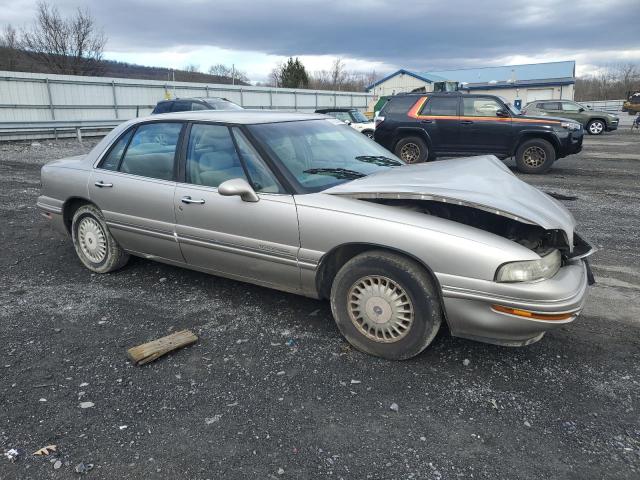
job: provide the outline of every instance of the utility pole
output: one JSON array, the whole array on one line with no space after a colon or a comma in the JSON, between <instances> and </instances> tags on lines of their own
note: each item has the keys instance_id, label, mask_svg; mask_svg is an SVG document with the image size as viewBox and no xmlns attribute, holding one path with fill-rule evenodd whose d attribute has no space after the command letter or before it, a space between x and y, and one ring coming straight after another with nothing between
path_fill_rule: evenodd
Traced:
<instances>
[{"instance_id":1,"label":"utility pole","mask_svg":"<svg viewBox=\"0 0 640 480\"><path fill-rule=\"evenodd\" d=\"M235 85L235 64L232 64L232 85Z\"/></svg>"}]
</instances>

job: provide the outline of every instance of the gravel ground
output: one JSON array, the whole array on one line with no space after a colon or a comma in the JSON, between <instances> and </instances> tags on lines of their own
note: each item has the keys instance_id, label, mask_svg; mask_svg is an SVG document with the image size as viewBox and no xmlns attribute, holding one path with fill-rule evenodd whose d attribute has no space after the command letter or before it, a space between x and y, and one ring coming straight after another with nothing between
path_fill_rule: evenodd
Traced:
<instances>
[{"instance_id":1,"label":"gravel ground","mask_svg":"<svg viewBox=\"0 0 640 480\"><path fill-rule=\"evenodd\" d=\"M564 201L580 223L579 231L601 249L592 260L597 279L583 315L574 324L552 332L531 347L512 349L452 338L443 330L429 349L413 360L396 363L369 357L348 347L333 322L326 303L138 259L113 275L93 275L79 264L69 240L53 232L35 208L41 164L50 159L85 152L96 140L79 145L74 141L0 144L0 339L0 454L13 447L23 453L14 463L0 456L0 479L77 478L74 468L81 462L95 465L86 478L158 478L533 479L640 479L640 259L638 235L640 228L640 134L623 131L587 139L583 153L559 161L548 175L522 177L537 186L575 199ZM133 367L126 357L126 348L183 328L193 329L200 342L144 367ZM57 445L57 454L44 458L30 454L49 443Z\"/></svg>"}]
</instances>

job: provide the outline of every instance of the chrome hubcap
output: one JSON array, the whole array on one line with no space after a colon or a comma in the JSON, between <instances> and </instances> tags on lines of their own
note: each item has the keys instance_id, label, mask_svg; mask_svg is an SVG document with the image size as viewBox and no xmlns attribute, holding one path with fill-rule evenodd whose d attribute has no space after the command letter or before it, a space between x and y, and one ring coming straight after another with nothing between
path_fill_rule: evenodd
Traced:
<instances>
[{"instance_id":1,"label":"chrome hubcap","mask_svg":"<svg viewBox=\"0 0 640 480\"><path fill-rule=\"evenodd\" d=\"M594 134L598 134L601 133L604 127L602 123L602 122L597 121L590 124L589 129L590 133Z\"/></svg>"},{"instance_id":2,"label":"chrome hubcap","mask_svg":"<svg viewBox=\"0 0 640 480\"><path fill-rule=\"evenodd\" d=\"M92 217L84 217L78 226L78 239L81 251L89 260L95 263L100 263L105 259L107 251L107 241L103 230L99 223Z\"/></svg>"},{"instance_id":3,"label":"chrome hubcap","mask_svg":"<svg viewBox=\"0 0 640 480\"><path fill-rule=\"evenodd\" d=\"M408 143L402 146L400 151L400 155L401 159L408 163L415 163L419 160L420 156L420 148L414 143Z\"/></svg>"},{"instance_id":4,"label":"chrome hubcap","mask_svg":"<svg viewBox=\"0 0 640 480\"><path fill-rule=\"evenodd\" d=\"M348 311L351 320L358 330L369 339L382 343L392 343L398 341L406 336L414 323L414 310L411 300L403 288L389 278L381 276L367 276L358 280L351 288L348 293Z\"/></svg>"},{"instance_id":5,"label":"chrome hubcap","mask_svg":"<svg viewBox=\"0 0 640 480\"><path fill-rule=\"evenodd\" d=\"M526 165L530 167L538 167L544 164L546 159L546 155L545 151L540 147L536 146L532 146L527 148L523 154L523 160Z\"/></svg>"}]
</instances>

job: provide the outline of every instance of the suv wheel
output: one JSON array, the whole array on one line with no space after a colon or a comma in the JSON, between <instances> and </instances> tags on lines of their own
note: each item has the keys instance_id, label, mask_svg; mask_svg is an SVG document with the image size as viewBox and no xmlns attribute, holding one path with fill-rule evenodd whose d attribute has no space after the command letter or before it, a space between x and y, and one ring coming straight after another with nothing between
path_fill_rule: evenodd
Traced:
<instances>
[{"instance_id":1,"label":"suv wheel","mask_svg":"<svg viewBox=\"0 0 640 480\"><path fill-rule=\"evenodd\" d=\"M599 135L605 131L605 125L603 121L598 119L593 119L595 120L590 121L587 126L587 131L592 135Z\"/></svg>"},{"instance_id":2,"label":"suv wheel","mask_svg":"<svg viewBox=\"0 0 640 480\"><path fill-rule=\"evenodd\" d=\"M419 137L405 137L398 142L395 148L395 154L404 161L409 164L420 163L426 161L429 157L429 148L425 141Z\"/></svg>"},{"instance_id":3,"label":"suv wheel","mask_svg":"<svg viewBox=\"0 0 640 480\"><path fill-rule=\"evenodd\" d=\"M517 169L523 173L544 173L550 169L556 158L556 153L554 148L548 140L540 139L531 139L523 142L518 148L516 152L516 161Z\"/></svg>"},{"instance_id":4,"label":"suv wheel","mask_svg":"<svg viewBox=\"0 0 640 480\"><path fill-rule=\"evenodd\" d=\"M442 313L435 287L430 277L419 264L398 254L374 250L356 256L341 268L334 279L331 292L331 306L334 318L340 331L353 346L366 353L392 360L408 359L418 354L430 344L438 331L442 320Z\"/></svg>"}]
</instances>

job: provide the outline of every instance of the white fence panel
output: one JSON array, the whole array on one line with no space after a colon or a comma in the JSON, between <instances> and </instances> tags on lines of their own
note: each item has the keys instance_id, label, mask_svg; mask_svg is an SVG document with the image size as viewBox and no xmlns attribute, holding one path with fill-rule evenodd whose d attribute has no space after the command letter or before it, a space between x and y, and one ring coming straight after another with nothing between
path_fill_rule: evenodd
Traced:
<instances>
[{"instance_id":1,"label":"white fence panel","mask_svg":"<svg viewBox=\"0 0 640 480\"><path fill-rule=\"evenodd\" d=\"M318 108L343 107L353 107L364 110L372 103L375 97L371 94L354 92L338 92L246 86L144 80L117 78L89 77L0 71L0 123L15 122L55 121L124 120L149 114L157 102L168 97L223 97L247 108L312 111Z\"/></svg>"}]
</instances>

